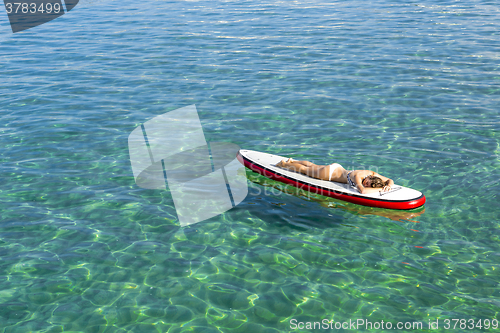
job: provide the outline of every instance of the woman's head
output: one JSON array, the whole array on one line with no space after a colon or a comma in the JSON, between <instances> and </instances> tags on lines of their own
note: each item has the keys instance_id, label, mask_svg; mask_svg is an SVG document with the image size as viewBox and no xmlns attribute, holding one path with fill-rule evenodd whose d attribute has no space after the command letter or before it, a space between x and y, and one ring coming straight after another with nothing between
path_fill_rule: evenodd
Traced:
<instances>
[{"instance_id":1,"label":"woman's head","mask_svg":"<svg viewBox=\"0 0 500 333\"><path fill-rule=\"evenodd\" d=\"M378 188L382 188L387 185L388 181L387 182L383 182L381 178L374 176L367 176L363 181L363 186L367 187Z\"/></svg>"}]
</instances>

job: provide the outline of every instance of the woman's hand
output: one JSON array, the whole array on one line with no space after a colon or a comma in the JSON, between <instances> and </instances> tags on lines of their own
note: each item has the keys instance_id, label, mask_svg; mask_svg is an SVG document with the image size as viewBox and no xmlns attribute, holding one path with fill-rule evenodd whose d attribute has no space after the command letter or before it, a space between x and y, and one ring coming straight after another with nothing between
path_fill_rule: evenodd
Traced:
<instances>
[{"instance_id":1,"label":"woman's hand","mask_svg":"<svg viewBox=\"0 0 500 333\"><path fill-rule=\"evenodd\" d=\"M394 185L394 181L393 183L392 179L387 179L386 183L385 181L385 186L383 188L381 192L387 192L391 190L393 185Z\"/></svg>"},{"instance_id":2,"label":"woman's hand","mask_svg":"<svg viewBox=\"0 0 500 333\"><path fill-rule=\"evenodd\" d=\"M383 187L382 192L387 192L391 190L392 189L391 186L387 185Z\"/></svg>"}]
</instances>

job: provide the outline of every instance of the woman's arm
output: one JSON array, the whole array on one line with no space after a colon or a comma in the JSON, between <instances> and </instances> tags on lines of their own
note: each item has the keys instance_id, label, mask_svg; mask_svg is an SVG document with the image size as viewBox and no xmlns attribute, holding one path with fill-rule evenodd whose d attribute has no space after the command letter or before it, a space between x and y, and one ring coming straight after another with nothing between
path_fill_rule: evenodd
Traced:
<instances>
[{"instance_id":1,"label":"woman's arm","mask_svg":"<svg viewBox=\"0 0 500 333\"><path fill-rule=\"evenodd\" d=\"M390 186L390 187L394 185L394 181L391 179L383 176L379 174L374 172L373 176L378 177L384 182L385 182L389 181L388 186Z\"/></svg>"},{"instance_id":2,"label":"woman's arm","mask_svg":"<svg viewBox=\"0 0 500 333\"><path fill-rule=\"evenodd\" d=\"M368 194L372 193L381 192L386 189L385 188L384 186L384 189L380 188L369 188L362 186L364 185L358 184L357 183L357 188L360 193L363 194Z\"/></svg>"}]
</instances>

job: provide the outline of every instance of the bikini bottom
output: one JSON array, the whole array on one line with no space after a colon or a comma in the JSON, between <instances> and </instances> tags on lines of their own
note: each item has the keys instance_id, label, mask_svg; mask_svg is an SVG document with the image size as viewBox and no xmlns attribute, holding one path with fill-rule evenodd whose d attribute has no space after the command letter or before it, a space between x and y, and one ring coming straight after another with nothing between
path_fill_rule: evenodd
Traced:
<instances>
[{"instance_id":1,"label":"bikini bottom","mask_svg":"<svg viewBox=\"0 0 500 333\"><path fill-rule=\"evenodd\" d=\"M332 163L334 164L329 165L329 181L331 181L331 178L334 171L339 167L341 167L341 165L337 163Z\"/></svg>"}]
</instances>

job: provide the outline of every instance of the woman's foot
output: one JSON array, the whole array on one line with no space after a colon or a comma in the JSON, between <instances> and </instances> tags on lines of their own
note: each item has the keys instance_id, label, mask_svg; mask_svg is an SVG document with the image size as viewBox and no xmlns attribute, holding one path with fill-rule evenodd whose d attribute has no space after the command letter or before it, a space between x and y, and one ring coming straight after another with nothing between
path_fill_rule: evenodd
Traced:
<instances>
[{"instance_id":1,"label":"woman's foot","mask_svg":"<svg viewBox=\"0 0 500 333\"><path fill-rule=\"evenodd\" d=\"M297 161L291 158L290 157L287 161L283 160L281 160L278 164L277 162L276 166L285 168L289 166L288 165L286 165L294 162L298 162Z\"/></svg>"},{"instance_id":2,"label":"woman's foot","mask_svg":"<svg viewBox=\"0 0 500 333\"><path fill-rule=\"evenodd\" d=\"M276 166L281 167L285 167L287 162L284 160L282 160L276 164Z\"/></svg>"}]
</instances>

